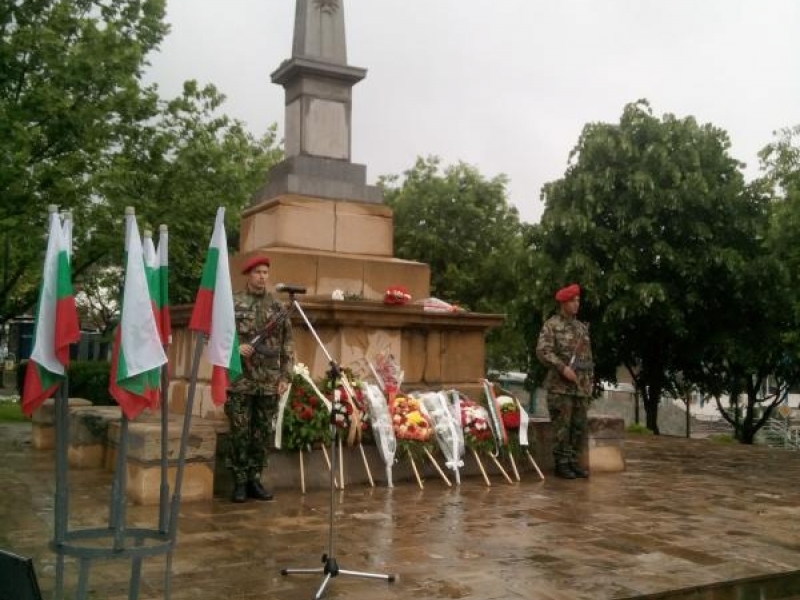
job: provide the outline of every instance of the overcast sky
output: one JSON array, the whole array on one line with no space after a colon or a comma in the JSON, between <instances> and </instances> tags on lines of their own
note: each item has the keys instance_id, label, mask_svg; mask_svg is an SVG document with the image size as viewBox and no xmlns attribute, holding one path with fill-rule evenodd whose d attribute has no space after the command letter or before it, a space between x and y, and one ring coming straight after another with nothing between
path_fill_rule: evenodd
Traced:
<instances>
[{"instance_id":1,"label":"overcast sky","mask_svg":"<svg viewBox=\"0 0 800 600\"><path fill-rule=\"evenodd\" d=\"M370 184L383 174L399 174L411 167L418 155L439 155L447 165L461 160L475 166L487 179L503 173L510 177L509 196L524 221L537 222L544 207L539 198L542 184L563 177L569 154L586 122L618 122L624 105L641 98L649 99L656 115L695 116L701 123L710 122L730 133L733 156L746 164L748 178L758 174L757 151L772 140L774 130L800 124L800 0L344 0L349 65L368 69L367 78L354 87L353 161L367 165ZM270 83L270 75L291 53L295 0L168 0L167 19L172 28L159 53L152 56L148 79L158 83L164 97L176 96L186 78L214 84L228 97L223 111L246 122L254 134L261 135L272 122L283 132L283 88Z\"/></svg>"}]
</instances>

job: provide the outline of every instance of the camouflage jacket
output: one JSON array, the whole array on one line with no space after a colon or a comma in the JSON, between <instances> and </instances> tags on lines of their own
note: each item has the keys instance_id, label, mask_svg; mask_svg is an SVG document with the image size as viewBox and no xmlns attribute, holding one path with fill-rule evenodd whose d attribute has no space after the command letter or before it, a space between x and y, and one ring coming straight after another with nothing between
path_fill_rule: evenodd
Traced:
<instances>
[{"instance_id":1,"label":"camouflage jacket","mask_svg":"<svg viewBox=\"0 0 800 600\"><path fill-rule=\"evenodd\" d=\"M590 397L592 392L594 367L588 325L574 318L568 318L559 313L547 320L543 326L538 339L536 350L537 357L548 369L543 386L551 393ZM565 366L570 366L578 375L578 384L572 383L560 375Z\"/></svg>"},{"instance_id":2,"label":"camouflage jacket","mask_svg":"<svg viewBox=\"0 0 800 600\"><path fill-rule=\"evenodd\" d=\"M294 360L294 350L291 323L288 317L254 344L255 352L248 358L242 357L243 376L232 383L229 392L240 394L276 394L279 381L291 382ZM253 339L262 333L273 317L280 313L284 307L268 292L258 296L247 291L234 293L234 308L239 344L252 343Z\"/></svg>"}]
</instances>

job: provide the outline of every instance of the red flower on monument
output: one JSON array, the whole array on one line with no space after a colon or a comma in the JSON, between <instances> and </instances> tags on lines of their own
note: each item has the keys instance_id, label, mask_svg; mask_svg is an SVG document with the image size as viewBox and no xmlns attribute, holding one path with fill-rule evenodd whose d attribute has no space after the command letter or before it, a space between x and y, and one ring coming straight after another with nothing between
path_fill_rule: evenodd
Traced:
<instances>
[{"instance_id":1,"label":"red flower on monument","mask_svg":"<svg viewBox=\"0 0 800 600\"><path fill-rule=\"evenodd\" d=\"M392 286L387 289L384 294L384 304L397 305L401 305L408 304L411 300L411 296L406 287L400 286Z\"/></svg>"}]
</instances>

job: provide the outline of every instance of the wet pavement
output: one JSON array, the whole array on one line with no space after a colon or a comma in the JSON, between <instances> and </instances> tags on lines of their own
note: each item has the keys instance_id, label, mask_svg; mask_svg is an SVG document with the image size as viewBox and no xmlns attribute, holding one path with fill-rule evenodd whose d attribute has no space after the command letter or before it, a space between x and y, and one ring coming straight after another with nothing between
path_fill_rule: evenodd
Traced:
<instances>
[{"instance_id":1,"label":"wet pavement","mask_svg":"<svg viewBox=\"0 0 800 600\"><path fill-rule=\"evenodd\" d=\"M355 485L335 494L333 553L340 569L379 574L397 573L394 584L342 573L328 583L323 597L335 599L575 599L628 598L755 576L792 572L800 567L800 454L703 440L638 436L626 439L627 470L623 473L592 476L590 480L565 481L549 477L541 484L533 473L524 473L521 483L509 485L495 476L489 489L479 477L465 479L459 488L449 488L440 480L429 479L422 491L413 482L401 482L393 489ZM321 574L281 574L281 568L318 568L329 547L330 492L325 491L278 490L276 502L233 504L222 498L182 505L178 541L172 562L172 600L312 599L322 582ZM52 452L30 448L30 424L1 423L0 432L0 547L32 558L46 598L51 598L55 579L55 554L47 547L53 532L54 458ZM111 474L100 470L70 471L70 528L101 527L108 523ZM88 598L116 600L128 597L129 561L121 559L92 563ZM140 599L164 598L165 557L145 559ZM158 522L157 507L128 506L127 526L153 528ZM72 592L78 572L74 561L67 560L67 590ZM738 596L696 595L702 599Z\"/></svg>"}]
</instances>

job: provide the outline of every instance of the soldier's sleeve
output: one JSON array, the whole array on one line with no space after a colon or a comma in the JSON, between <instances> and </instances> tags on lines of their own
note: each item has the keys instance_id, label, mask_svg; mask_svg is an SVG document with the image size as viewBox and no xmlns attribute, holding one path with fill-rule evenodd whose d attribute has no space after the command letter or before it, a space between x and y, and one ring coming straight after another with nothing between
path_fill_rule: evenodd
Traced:
<instances>
[{"instance_id":1,"label":"soldier's sleeve","mask_svg":"<svg viewBox=\"0 0 800 600\"><path fill-rule=\"evenodd\" d=\"M537 358L545 365L556 370L560 374L565 365L564 363L555 352L555 332L549 319L543 326L538 339L536 349Z\"/></svg>"},{"instance_id":2,"label":"soldier's sleeve","mask_svg":"<svg viewBox=\"0 0 800 600\"><path fill-rule=\"evenodd\" d=\"M242 301L242 295L238 292L233 295L234 307L234 316L236 328L240 343L249 343L248 331L246 329L247 325L245 321L245 310Z\"/></svg>"}]
</instances>

